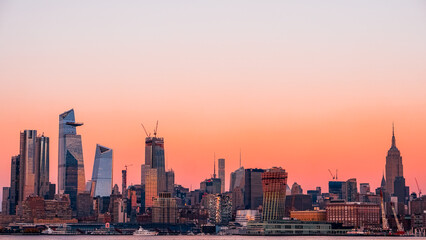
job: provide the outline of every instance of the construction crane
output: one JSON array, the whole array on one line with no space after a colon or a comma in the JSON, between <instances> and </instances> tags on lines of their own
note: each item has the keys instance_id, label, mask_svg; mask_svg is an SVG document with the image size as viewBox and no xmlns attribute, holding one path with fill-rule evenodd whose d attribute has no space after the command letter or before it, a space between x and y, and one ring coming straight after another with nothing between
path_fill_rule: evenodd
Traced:
<instances>
[{"instance_id":1,"label":"construction crane","mask_svg":"<svg viewBox=\"0 0 426 240\"><path fill-rule=\"evenodd\" d=\"M133 164L129 164L131 165L126 165L124 166L127 173L127 167L133 166Z\"/></svg>"},{"instance_id":2,"label":"construction crane","mask_svg":"<svg viewBox=\"0 0 426 240\"><path fill-rule=\"evenodd\" d=\"M156 123L156 128L154 130L154 137L156 137L158 128L158 119Z\"/></svg>"},{"instance_id":3,"label":"construction crane","mask_svg":"<svg viewBox=\"0 0 426 240\"><path fill-rule=\"evenodd\" d=\"M381 204L382 226L383 231L388 231L389 229L389 228L388 219L387 221L384 205L383 194L381 190L380 189Z\"/></svg>"},{"instance_id":4,"label":"construction crane","mask_svg":"<svg viewBox=\"0 0 426 240\"><path fill-rule=\"evenodd\" d=\"M395 208L392 204L391 206L393 213L397 226L397 234L400 235L404 234L405 232L403 228L398 219Z\"/></svg>"},{"instance_id":5,"label":"construction crane","mask_svg":"<svg viewBox=\"0 0 426 240\"><path fill-rule=\"evenodd\" d=\"M329 172L332 177L333 180L337 179L336 178L332 173L330 169L328 169Z\"/></svg>"},{"instance_id":6,"label":"construction crane","mask_svg":"<svg viewBox=\"0 0 426 240\"><path fill-rule=\"evenodd\" d=\"M141 125L143 128L145 132L147 137L150 137L151 134L149 133L148 135L148 131L147 133L146 129L142 123L141 124Z\"/></svg>"},{"instance_id":7,"label":"construction crane","mask_svg":"<svg viewBox=\"0 0 426 240\"><path fill-rule=\"evenodd\" d=\"M416 177L415 180L419 194L418 196L420 199L421 196L421 192L422 194L420 187L419 189L419 185Z\"/></svg>"}]
</instances>

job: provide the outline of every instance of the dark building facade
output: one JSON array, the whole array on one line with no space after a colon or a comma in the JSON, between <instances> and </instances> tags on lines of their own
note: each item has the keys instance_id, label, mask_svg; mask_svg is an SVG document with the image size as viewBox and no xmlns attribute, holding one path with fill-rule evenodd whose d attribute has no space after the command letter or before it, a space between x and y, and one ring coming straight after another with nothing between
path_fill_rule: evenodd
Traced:
<instances>
[{"instance_id":1,"label":"dark building facade","mask_svg":"<svg viewBox=\"0 0 426 240\"><path fill-rule=\"evenodd\" d=\"M396 146L395 134L394 133L394 127L392 130L392 143L391 147L388 151L388 153L386 159L386 163L385 167L386 171L386 191L391 195L395 194L394 193L394 182L396 177L403 177L403 169L402 158L399 150Z\"/></svg>"},{"instance_id":2,"label":"dark building facade","mask_svg":"<svg viewBox=\"0 0 426 240\"><path fill-rule=\"evenodd\" d=\"M263 198L262 177L262 173L266 171L263 169L245 169L244 179L244 190L243 188L244 195L244 203L245 209L258 209L261 204L262 206Z\"/></svg>"}]
</instances>

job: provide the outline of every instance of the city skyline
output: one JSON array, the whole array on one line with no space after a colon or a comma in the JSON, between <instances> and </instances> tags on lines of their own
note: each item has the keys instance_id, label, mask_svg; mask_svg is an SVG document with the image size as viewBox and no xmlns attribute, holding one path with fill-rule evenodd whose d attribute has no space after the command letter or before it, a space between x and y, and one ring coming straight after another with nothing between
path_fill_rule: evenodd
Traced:
<instances>
[{"instance_id":1,"label":"city skyline","mask_svg":"<svg viewBox=\"0 0 426 240\"><path fill-rule=\"evenodd\" d=\"M250 2L218 3L135 3L127 5L110 2L104 5L87 3L84 9L70 3L50 3L48 8L39 3L20 4L15 1L0 2L0 85L0 126L3 136L0 140L0 158L5 166L0 172L0 185L8 187L10 179L10 158L19 154L19 132L32 128L50 138L50 181L58 185L58 114L73 108L78 120L86 124L77 130L82 139L85 179L91 179L96 143L114 149L114 176L120 176L125 165L129 165L127 185L140 183L140 166L144 161L145 134L140 124L152 131L159 120L158 135L165 138L165 170L174 169L176 183L194 189L213 172L211 155L226 159L225 189L229 189L230 173L239 168L240 148L243 167L268 169L275 166L287 169L289 186L296 182L306 191L320 186L325 190L331 178L327 169L338 170L340 181L356 178L358 183L370 183L371 190L378 187L385 169L386 156L391 144L391 123L395 122L397 145L403 157L405 183L417 193L414 177L418 180L421 189L426 189L425 160L423 150L426 145L426 99L424 95L426 68L426 29L426 5L422 2L405 3L393 1L367 3L356 1L341 3L332 1L310 2L306 4L274 1L267 4ZM120 177L114 177L114 184L121 186Z\"/></svg>"}]
</instances>

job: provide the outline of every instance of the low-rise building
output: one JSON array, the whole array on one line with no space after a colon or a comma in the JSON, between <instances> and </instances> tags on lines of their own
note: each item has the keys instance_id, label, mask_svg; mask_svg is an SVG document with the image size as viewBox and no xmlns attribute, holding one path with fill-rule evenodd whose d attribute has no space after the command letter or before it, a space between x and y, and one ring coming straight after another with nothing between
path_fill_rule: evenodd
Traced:
<instances>
[{"instance_id":1,"label":"low-rise building","mask_svg":"<svg viewBox=\"0 0 426 240\"><path fill-rule=\"evenodd\" d=\"M317 211L290 211L290 217L301 221L306 221L321 222L325 222L327 219L325 210L319 210Z\"/></svg>"},{"instance_id":2,"label":"low-rise building","mask_svg":"<svg viewBox=\"0 0 426 240\"><path fill-rule=\"evenodd\" d=\"M329 203L326 207L326 214L327 222L341 223L346 227L351 227L358 228L362 227L372 229L381 227L381 223L380 205L373 203L351 202L339 202L337 203Z\"/></svg>"}]
</instances>

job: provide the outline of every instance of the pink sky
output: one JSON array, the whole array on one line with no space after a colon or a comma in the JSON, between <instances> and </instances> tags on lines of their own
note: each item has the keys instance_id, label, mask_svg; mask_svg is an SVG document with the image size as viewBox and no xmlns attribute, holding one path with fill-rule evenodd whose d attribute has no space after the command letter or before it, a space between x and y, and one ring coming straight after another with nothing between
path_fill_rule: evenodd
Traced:
<instances>
[{"instance_id":1,"label":"pink sky","mask_svg":"<svg viewBox=\"0 0 426 240\"><path fill-rule=\"evenodd\" d=\"M330 176L327 169L339 169L339 179L357 178L358 183L369 182L373 191L380 183L387 153L391 143L391 125L395 121L397 144L402 153L406 182L415 192L414 177L418 179L421 188L426 189L426 158L424 152L426 144L426 27L426 4L422 1L405 2L391 1L362 2L358 1L310 1L302 3L284 3L280 1L266 3L241 1L203 3L199 2L123 3L107 1L103 4L51 2L1 1L0 7L0 125L2 136L0 140L0 160L4 166L0 171L0 184L8 187L10 179L10 157L19 152L19 131L26 129L35 129L51 138L51 182L57 182L58 115L71 108L75 108L76 120L86 124L77 131L82 135L86 180L90 179L96 144L101 144L114 149L114 182L121 185L121 172L125 164L134 164L129 170L129 183L140 184L140 165L144 160L144 133L140 123L152 129L159 119L159 134L165 138L167 168L175 169L176 183L195 189L212 173L213 155L226 158L226 188L229 188L229 174L238 167L239 149L243 151L243 166L253 168L284 167L289 173L289 183L298 182L305 191L320 186L326 191Z\"/></svg>"}]
</instances>

